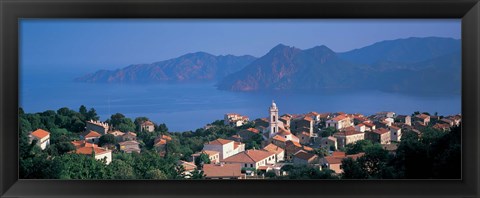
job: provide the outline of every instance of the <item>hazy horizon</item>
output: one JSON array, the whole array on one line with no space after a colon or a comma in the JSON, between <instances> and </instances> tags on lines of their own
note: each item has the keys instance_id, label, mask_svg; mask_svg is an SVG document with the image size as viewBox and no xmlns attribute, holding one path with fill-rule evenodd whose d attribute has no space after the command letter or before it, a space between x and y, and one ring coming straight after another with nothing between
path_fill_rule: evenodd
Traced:
<instances>
[{"instance_id":1,"label":"hazy horizon","mask_svg":"<svg viewBox=\"0 0 480 198\"><path fill-rule=\"evenodd\" d=\"M142 19L114 19L110 20L100 19L21 19L20 24L20 65L22 70L52 69L56 70L66 68L81 71L95 71L101 69L115 69L134 64L152 63L177 57L189 53L204 52L216 55L249 55L260 57L277 44L282 44L302 49L306 49L316 46L324 45L336 52L343 52L367 46L383 40L392 40L413 37L441 37L457 39L461 38L461 21L456 19L319 19L295 19L277 20L255 19L251 20L241 19L159 19L152 20Z\"/></svg>"}]
</instances>

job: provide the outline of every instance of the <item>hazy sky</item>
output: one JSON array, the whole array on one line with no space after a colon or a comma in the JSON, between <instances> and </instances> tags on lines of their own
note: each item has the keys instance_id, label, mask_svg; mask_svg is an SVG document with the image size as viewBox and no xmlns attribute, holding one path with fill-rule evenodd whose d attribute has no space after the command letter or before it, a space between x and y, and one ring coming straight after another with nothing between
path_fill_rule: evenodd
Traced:
<instances>
[{"instance_id":1,"label":"hazy sky","mask_svg":"<svg viewBox=\"0 0 480 198\"><path fill-rule=\"evenodd\" d=\"M267 53L271 48L280 43L305 49L320 45L325 45L337 52L341 52L366 46L382 40L387 40L412 37L426 37L430 36L449 37L459 39L461 35L461 23L460 19L406 20L327 20L323 19L313 20L201 20L195 19L157 20L59 20L22 19L20 23L20 53L21 69L28 69L40 68L49 69L71 69L87 71L94 71L98 69L110 69L123 67L130 64L149 63L177 57L190 52L204 51L216 55L243 55L247 54L259 57Z\"/></svg>"}]
</instances>

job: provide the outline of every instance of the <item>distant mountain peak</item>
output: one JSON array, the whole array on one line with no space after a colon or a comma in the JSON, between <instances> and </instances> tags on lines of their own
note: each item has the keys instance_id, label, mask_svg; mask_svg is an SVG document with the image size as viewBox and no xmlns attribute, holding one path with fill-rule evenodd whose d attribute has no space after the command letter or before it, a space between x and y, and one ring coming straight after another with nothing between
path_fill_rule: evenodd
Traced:
<instances>
[{"instance_id":1,"label":"distant mountain peak","mask_svg":"<svg viewBox=\"0 0 480 198\"><path fill-rule=\"evenodd\" d=\"M316 46L312 48L305 50L305 51L309 52L307 51L314 52L319 52L326 53L335 54L335 52L326 46L324 45L319 45L321 46Z\"/></svg>"},{"instance_id":2,"label":"distant mountain peak","mask_svg":"<svg viewBox=\"0 0 480 198\"><path fill-rule=\"evenodd\" d=\"M379 62L388 62L411 63L427 60L436 57L445 55L457 51L461 50L461 41L457 39L438 37L411 37L407 38L403 38L392 40L384 40L362 48L340 53L339 54L343 59L354 62L365 64L375 64Z\"/></svg>"},{"instance_id":3,"label":"distant mountain peak","mask_svg":"<svg viewBox=\"0 0 480 198\"><path fill-rule=\"evenodd\" d=\"M290 57L294 56L300 52L301 52L301 50L297 48L284 45L285 44L278 44L270 50L267 54L267 56L279 56Z\"/></svg>"}]
</instances>

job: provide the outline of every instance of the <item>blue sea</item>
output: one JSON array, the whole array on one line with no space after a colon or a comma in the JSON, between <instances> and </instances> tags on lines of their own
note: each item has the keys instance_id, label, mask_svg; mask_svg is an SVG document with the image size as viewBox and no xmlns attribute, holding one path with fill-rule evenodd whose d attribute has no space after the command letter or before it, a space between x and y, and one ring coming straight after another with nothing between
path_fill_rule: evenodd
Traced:
<instances>
[{"instance_id":1,"label":"blue sea","mask_svg":"<svg viewBox=\"0 0 480 198\"><path fill-rule=\"evenodd\" d=\"M335 112L360 113L368 115L381 111L393 111L399 114L410 114L416 111L435 113L442 115L457 114L461 112L461 95L453 95L432 96L424 95L410 95L377 91L356 91L297 93L254 93L234 92L217 90L214 83L166 84L98 84L73 82L73 78L82 74L72 71L70 73L50 71L38 71L34 73L22 73L20 80L20 105L27 113L41 112L48 110L56 110L63 107L67 107L77 111L81 104L89 108L95 108L102 121L108 119L110 115L119 112L133 119L140 116L145 116L157 123L165 123L170 130L175 132L194 131L214 121L223 119L224 114L233 112L248 116L252 119L268 116L268 108L274 99L281 114L289 113L291 114L304 113L312 111L320 112Z\"/></svg>"}]
</instances>

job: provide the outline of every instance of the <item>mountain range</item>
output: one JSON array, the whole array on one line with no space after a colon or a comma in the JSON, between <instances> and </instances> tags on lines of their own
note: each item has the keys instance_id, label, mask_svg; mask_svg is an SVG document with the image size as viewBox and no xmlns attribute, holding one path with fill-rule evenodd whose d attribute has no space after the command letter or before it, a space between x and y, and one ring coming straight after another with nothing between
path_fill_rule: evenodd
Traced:
<instances>
[{"instance_id":1,"label":"mountain range","mask_svg":"<svg viewBox=\"0 0 480 198\"><path fill-rule=\"evenodd\" d=\"M151 82L174 82L205 81L217 82L217 86L219 90L240 91L316 91L351 89L364 90L377 90L393 92L432 93L448 93L459 94L461 82L461 41L457 39L433 37L417 38L410 38L382 41L362 48L340 53L334 51L323 45L304 50L280 44L276 46L263 56L256 58L252 56L216 56L202 52L193 53L169 60L148 64L133 65L113 71L102 70L74 79L81 82L134 83Z\"/></svg>"},{"instance_id":2,"label":"mountain range","mask_svg":"<svg viewBox=\"0 0 480 198\"><path fill-rule=\"evenodd\" d=\"M255 57L247 55L241 56L225 55L227 56L216 56L203 52L197 52L195 53L190 53L176 58L149 64L140 64L132 65L119 69L113 71L109 70L101 70L76 78L75 81L80 82L103 83L146 83L169 82L181 82L204 81L218 81L227 75L238 71L256 59Z\"/></svg>"}]
</instances>

